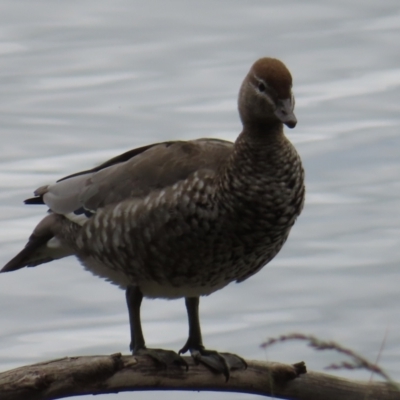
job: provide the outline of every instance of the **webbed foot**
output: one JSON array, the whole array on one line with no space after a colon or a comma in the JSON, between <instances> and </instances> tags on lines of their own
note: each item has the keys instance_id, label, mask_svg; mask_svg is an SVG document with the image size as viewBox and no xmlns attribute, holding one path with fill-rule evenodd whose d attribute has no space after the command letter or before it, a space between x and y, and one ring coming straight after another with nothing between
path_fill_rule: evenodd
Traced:
<instances>
[{"instance_id":1,"label":"webbed foot","mask_svg":"<svg viewBox=\"0 0 400 400\"><path fill-rule=\"evenodd\" d=\"M133 355L146 355L153 359L156 363L165 368L169 366L174 365L181 366L188 370L189 367L185 359L175 352L171 350L160 349L148 348L144 347L133 351Z\"/></svg>"},{"instance_id":2,"label":"webbed foot","mask_svg":"<svg viewBox=\"0 0 400 400\"><path fill-rule=\"evenodd\" d=\"M191 355L196 362L197 363L201 363L210 369L211 371L224 374L227 382L230 377L230 372L234 370L243 370L247 368L247 364L244 359L234 354L230 353L220 353L216 351L212 350L205 349L204 346L196 346L195 348L191 347L184 346L179 352L180 355L190 350Z\"/></svg>"}]
</instances>

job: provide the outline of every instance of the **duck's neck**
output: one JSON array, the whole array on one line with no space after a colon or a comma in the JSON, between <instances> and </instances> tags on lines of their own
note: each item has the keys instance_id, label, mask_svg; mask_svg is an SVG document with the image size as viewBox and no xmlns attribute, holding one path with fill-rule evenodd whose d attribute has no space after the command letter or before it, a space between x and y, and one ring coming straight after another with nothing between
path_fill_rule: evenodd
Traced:
<instances>
[{"instance_id":1,"label":"duck's neck","mask_svg":"<svg viewBox=\"0 0 400 400\"><path fill-rule=\"evenodd\" d=\"M272 154L288 141L284 134L282 123L277 122L265 125L260 123L251 125L245 124L242 132L236 140L235 145L234 157L239 157L239 159L246 154L254 161L259 158L265 161L265 155L272 153Z\"/></svg>"},{"instance_id":2,"label":"duck's neck","mask_svg":"<svg viewBox=\"0 0 400 400\"><path fill-rule=\"evenodd\" d=\"M219 183L219 194L223 204L225 204L230 208L228 199L234 197L241 202L245 202L264 203L263 199L268 193L274 185L274 183L279 184L280 176L280 172L288 161L296 154L294 149L284 134L282 124L276 124L267 128L260 126L245 127L235 143L233 152L224 168L224 172L220 174Z\"/></svg>"}]
</instances>

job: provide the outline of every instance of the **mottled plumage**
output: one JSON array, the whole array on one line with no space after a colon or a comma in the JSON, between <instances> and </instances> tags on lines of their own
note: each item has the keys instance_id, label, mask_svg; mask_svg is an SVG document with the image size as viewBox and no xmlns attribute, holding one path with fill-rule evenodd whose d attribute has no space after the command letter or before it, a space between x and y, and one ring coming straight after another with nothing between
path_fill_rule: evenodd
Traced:
<instances>
[{"instance_id":1,"label":"mottled plumage","mask_svg":"<svg viewBox=\"0 0 400 400\"><path fill-rule=\"evenodd\" d=\"M190 299L209 294L234 281L241 282L258 271L279 252L303 206L304 198L304 174L299 155L283 133L283 123L292 128L297 122L293 113L294 101L291 91L292 81L290 73L278 59L264 58L255 63L243 82L239 95L239 111L243 124L243 130L235 143L213 139L159 143L130 151L107 162L94 169L71 175L53 184L36 189L35 198L26 200L28 204L44 203L51 211L36 227L25 248L3 268L3 272L36 265L74 254L88 270L107 279L125 289L134 288L139 293L148 297L180 298ZM190 337L183 351L197 349L201 344L187 345L193 342ZM138 346L133 337L133 351ZM132 328L132 336L140 334Z\"/></svg>"}]
</instances>

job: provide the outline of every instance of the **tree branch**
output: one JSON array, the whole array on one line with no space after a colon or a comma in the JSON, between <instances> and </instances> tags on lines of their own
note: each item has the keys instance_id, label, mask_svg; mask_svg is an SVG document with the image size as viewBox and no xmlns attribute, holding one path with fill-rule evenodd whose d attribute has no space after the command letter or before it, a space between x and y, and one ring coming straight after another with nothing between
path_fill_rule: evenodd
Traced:
<instances>
[{"instance_id":1,"label":"tree branch","mask_svg":"<svg viewBox=\"0 0 400 400\"><path fill-rule=\"evenodd\" d=\"M230 380L226 382L222 374L214 374L201 365L195 365L192 357L184 357L189 365L189 372L180 367L161 368L146 356L121 356L121 353L108 356L70 357L27 366L0 373L0 400L49 400L81 395L114 393L124 391L153 390L181 390L241 392L294 400L363 400L367 399L400 400L400 392L386 383L374 383L358 382L320 373L306 371L304 363L289 365L271 362L247 361L249 367L245 370L232 372Z\"/></svg>"}]
</instances>

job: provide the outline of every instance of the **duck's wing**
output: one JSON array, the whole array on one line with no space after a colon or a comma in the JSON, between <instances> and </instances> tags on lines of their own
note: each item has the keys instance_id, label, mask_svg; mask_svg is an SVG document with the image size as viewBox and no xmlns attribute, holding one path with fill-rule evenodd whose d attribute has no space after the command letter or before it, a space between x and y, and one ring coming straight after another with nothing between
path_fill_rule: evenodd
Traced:
<instances>
[{"instance_id":1,"label":"duck's wing","mask_svg":"<svg viewBox=\"0 0 400 400\"><path fill-rule=\"evenodd\" d=\"M46 204L50 209L50 213L37 225L24 249L5 265L0 272L9 272L28 266L34 266L71 255L75 252L57 239L57 233L62 227L64 216L70 220L83 225L97 209L111 204L115 204L130 198L135 199L143 198L153 191L160 190L187 178L196 171L206 169L211 173L216 172L227 160L233 149L233 143L215 139L201 139L187 142L180 141L160 143L132 150L113 158L97 167L90 170L79 172L61 179L53 184L41 187L35 191L35 197L26 200L25 204Z\"/></svg>"},{"instance_id":2,"label":"duck's wing","mask_svg":"<svg viewBox=\"0 0 400 400\"><path fill-rule=\"evenodd\" d=\"M46 204L52 212L65 215L72 213L79 215L85 214L88 216L100 207L120 202L129 198L143 198L153 191L163 189L189 177L193 173L204 168L215 172L226 161L233 149L233 143L226 141L214 139L200 139L192 141L181 141L161 143L132 150L110 160L93 169L73 174L61 179L54 184L41 187L35 191L36 197L26 200L26 204Z\"/></svg>"}]
</instances>

